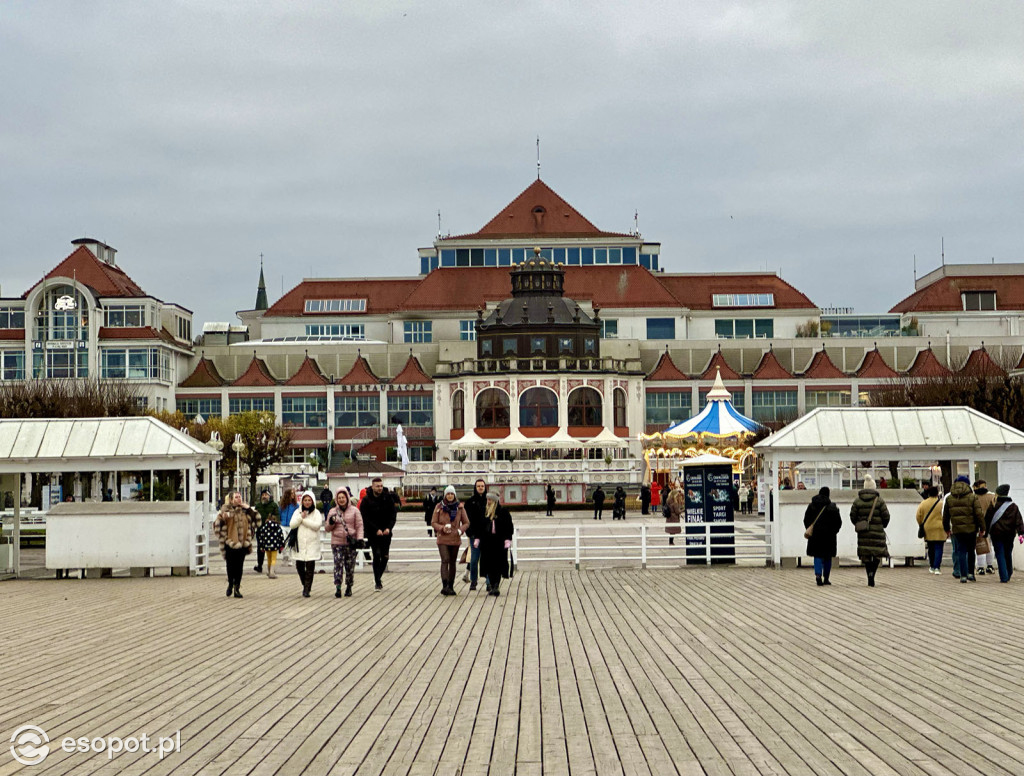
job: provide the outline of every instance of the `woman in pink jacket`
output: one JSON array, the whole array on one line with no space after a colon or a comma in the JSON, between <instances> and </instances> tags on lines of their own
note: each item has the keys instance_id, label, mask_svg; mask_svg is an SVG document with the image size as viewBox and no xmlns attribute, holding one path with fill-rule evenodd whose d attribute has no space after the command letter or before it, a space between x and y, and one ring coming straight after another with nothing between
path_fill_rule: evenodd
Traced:
<instances>
[{"instance_id":1,"label":"woman in pink jacket","mask_svg":"<svg viewBox=\"0 0 1024 776\"><path fill-rule=\"evenodd\" d=\"M360 511L351 503L348 492L344 487L337 491L334 504L328 513L324 528L331 536L331 544L334 561L334 579L336 587L335 598L342 597L341 587L343 575L345 579L345 597L352 596L353 577L356 552L364 537L363 521Z\"/></svg>"}]
</instances>

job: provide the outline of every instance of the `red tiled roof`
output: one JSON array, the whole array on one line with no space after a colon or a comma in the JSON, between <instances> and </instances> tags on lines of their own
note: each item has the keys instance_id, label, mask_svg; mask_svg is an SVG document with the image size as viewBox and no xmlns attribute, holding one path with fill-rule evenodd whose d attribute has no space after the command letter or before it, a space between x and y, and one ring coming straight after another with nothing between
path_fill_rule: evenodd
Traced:
<instances>
[{"instance_id":1,"label":"red tiled roof","mask_svg":"<svg viewBox=\"0 0 1024 776\"><path fill-rule=\"evenodd\" d=\"M771 347L763 356L758 366L753 373L754 379L792 379L793 375L780 364Z\"/></svg>"},{"instance_id":2,"label":"red tiled roof","mask_svg":"<svg viewBox=\"0 0 1024 776\"><path fill-rule=\"evenodd\" d=\"M778 276L770 273L750 273L746 274L658 274L657 279L678 301L681 306L696 310L719 310L724 314L734 312L754 312L763 309L767 315L774 309L818 309L808 297ZM775 303L773 308L718 308L713 306L713 294L739 294L743 293L773 293Z\"/></svg>"},{"instance_id":3,"label":"red tiled roof","mask_svg":"<svg viewBox=\"0 0 1024 776\"><path fill-rule=\"evenodd\" d=\"M961 294L966 291L996 291L996 309L1001 310L1024 310L1024 273L1014 275L989 275L940 277L933 282L911 294L896 304L889 312L896 313L927 312L963 312L963 302Z\"/></svg>"},{"instance_id":4,"label":"red tiled roof","mask_svg":"<svg viewBox=\"0 0 1024 776\"><path fill-rule=\"evenodd\" d=\"M409 358L403 368L390 382L395 385L412 384L424 384L433 383L432 378L425 373L418 360L414 355L410 354Z\"/></svg>"},{"instance_id":5,"label":"red tiled roof","mask_svg":"<svg viewBox=\"0 0 1024 776\"><path fill-rule=\"evenodd\" d=\"M657 364L650 374L645 379L649 381L663 381L688 380L687 376L675 365L667 349L661 356Z\"/></svg>"},{"instance_id":6,"label":"red tiled roof","mask_svg":"<svg viewBox=\"0 0 1024 776\"><path fill-rule=\"evenodd\" d=\"M307 355L295 374L283 384L291 386L300 385L324 385L329 382L327 378L320 369L316 361Z\"/></svg>"},{"instance_id":7,"label":"red tiled roof","mask_svg":"<svg viewBox=\"0 0 1024 776\"><path fill-rule=\"evenodd\" d=\"M72 278L92 289L99 297L143 297L148 295L122 270L99 259L83 244L70 254L23 295L25 299L31 291L46 279L57 277Z\"/></svg>"},{"instance_id":8,"label":"red tiled roof","mask_svg":"<svg viewBox=\"0 0 1024 776\"><path fill-rule=\"evenodd\" d=\"M259 386L276 386L278 381L274 378L266 364L262 359L256 358L255 353L245 372L238 377L232 384L232 386L246 387Z\"/></svg>"},{"instance_id":9,"label":"red tiled roof","mask_svg":"<svg viewBox=\"0 0 1024 776\"><path fill-rule=\"evenodd\" d=\"M732 369L726 361L720 350L718 350L713 355L701 376L700 380L711 380L715 379L716 373L716 369L720 370L721 376L723 380L737 380L742 379L738 372Z\"/></svg>"},{"instance_id":10,"label":"red tiled roof","mask_svg":"<svg viewBox=\"0 0 1024 776\"><path fill-rule=\"evenodd\" d=\"M264 316L295 316L304 314L306 299L366 299L366 314L386 314L394 312L421 282L421 278L394 277L390 278L340 280L305 280L286 293L265 311ZM359 315L350 313L331 313L328 315Z\"/></svg>"},{"instance_id":11,"label":"red tiled roof","mask_svg":"<svg viewBox=\"0 0 1024 776\"><path fill-rule=\"evenodd\" d=\"M882 379L896 378L898 375L886 362L876 347L872 350L867 352L860 366L856 371L857 378Z\"/></svg>"},{"instance_id":12,"label":"red tiled roof","mask_svg":"<svg viewBox=\"0 0 1024 776\"><path fill-rule=\"evenodd\" d=\"M964 365L958 370L959 374L970 376L992 377L997 376L1001 377L1006 375L1006 371L993 361L983 345L981 348L972 351Z\"/></svg>"},{"instance_id":13,"label":"red tiled roof","mask_svg":"<svg viewBox=\"0 0 1024 776\"><path fill-rule=\"evenodd\" d=\"M102 340L139 340L158 339L181 348L191 350L191 344L176 339L172 333L165 328L158 329L150 327L100 327L98 331L98 338Z\"/></svg>"},{"instance_id":14,"label":"red tiled roof","mask_svg":"<svg viewBox=\"0 0 1024 776\"><path fill-rule=\"evenodd\" d=\"M658 278L648 270L635 264L591 267L565 266L564 296L574 300L589 301L600 308L637 307L679 307L678 301L661 284ZM510 267L479 267L475 268L440 268L430 272L403 302L398 309L409 311L444 309L475 311L488 303L496 303L511 297Z\"/></svg>"},{"instance_id":15,"label":"red tiled roof","mask_svg":"<svg viewBox=\"0 0 1024 776\"><path fill-rule=\"evenodd\" d=\"M25 334L25 329L0 329L0 340L24 340Z\"/></svg>"},{"instance_id":16,"label":"red tiled roof","mask_svg":"<svg viewBox=\"0 0 1024 776\"><path fill-rule=\"evenodd\" d=\"M952 374L952 371L939 362L932 349L930 347L919 352L910 368L907 371L910 376L918 378L933 377L946 377Z\"/></svg>"},{"instance_id":17,"label":"red tiled roof","mask_svg":"<svg viewBox=\"0 0 1024 776\"><path fill-rule=\"evenodd\" d=\"M380 383L379 379L372 371L364 357L359 354L349 371L342 377L338 380L338 384L347 385L375 385Z\"/></svg>"},{"instance_id":18,"label":"red tiled roof","mask_svg":"<svg viewBox=\"0 0 1024 776\"><path fill-rule=\"evenodd\" d=\"M806 379L846 379L847 377L841 370L837 368L823 346L822 350L815 353L802 376Z\"/></svg>"},{"instance_id":19,"label":"red tiled roof","mask_svg":"<svg viewBox=\"0 0 1024 776\"><path fill-rule=\"evenodd\" d=\"M492 219L477 232L443 239L492 238L518 238L537 235L549 237L610 236L622 237L627 235L605 232L600 230L542 181L538 178Z\"/></svg>"},{"instance_id":20,"label":"red tiled roof","mask_svg":"<svg viewBox=\"0 0 1024 776\"><path fill-rule=\"evenodd\" d=\"M178 385L183 388L204 387L220 387L226 383L211 360L201 357L199 361L191 374Z\"/></svg>"}]
</instances>

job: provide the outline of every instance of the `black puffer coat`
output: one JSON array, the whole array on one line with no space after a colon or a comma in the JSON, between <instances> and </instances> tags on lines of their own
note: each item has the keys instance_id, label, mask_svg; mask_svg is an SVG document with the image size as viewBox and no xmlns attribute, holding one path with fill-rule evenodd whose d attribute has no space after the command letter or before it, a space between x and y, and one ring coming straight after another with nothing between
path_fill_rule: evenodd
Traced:
<instances>
[{"instance_id":1,"label":"black puffer coat","mask_svg":"<svg viewBox=\"0 0 1024 776\"><path fill-rule=\"evenodd\" d=\"M814 529L811 537L807 542L807 556L822 558L831 558L837 555L837 534L841 529L842 521L839 509L827 496L820 493L812 499L805 512L804 521L805 530L814 522Z\"/></svg>"},{"instance_id":2,"label":"black puffer coat","mask_svg":"<svg viewBox=\"0 0 1024 776\"><path fill-rule=\"evenodd\" d=\"M867 530L858 534L858 557L862 560L868 561L878 558L885 558L889 556L885 529L889 523L890 517L887 507L877 491L873 489L861 489L851 507L851 521L854 525L859 521L868 519L870 514L870 522ZM875 509L872 514L872 505Z\"/></svg>"},{"instance_id":3,"label":"black puffer coat","mask_svg":"<svg viewBox=\"0 0 1024 776\"><path fill-rule=\"evenodd\" d=\"M1015 535L1024 535L1024 522L1019 509L1008 496L999 497L989 508L985 518L985 524L990 527L989 532L993 540L1004 542L1012 542ZM1003 512L998 521L992 522L996 511L1009 501L1009 507Z\"/></svg>"}]
</instances>

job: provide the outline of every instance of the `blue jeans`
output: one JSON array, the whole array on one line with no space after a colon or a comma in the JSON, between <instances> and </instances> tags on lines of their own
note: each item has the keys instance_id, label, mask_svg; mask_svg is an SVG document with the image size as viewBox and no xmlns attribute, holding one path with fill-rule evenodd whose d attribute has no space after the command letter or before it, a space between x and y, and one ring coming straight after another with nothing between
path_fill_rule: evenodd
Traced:
<instances>
[{"instance_id":1,"label":"blue jeans","mask_svg":"<svg viewBox=\"0 0 1024 776\"><path fill-rule=\"evenodd\" d=\"M1013 574L1012 555L1014 538L1012 537L1007 541L992 540L993 548L998 566L999 576L1001 582L1008 582Z\"/></svg>"},{"instance_id":2,"label":"blue jeans","mask_svg":"<svg viewBox=\"0 0 1024 776\"><path fill-rule=\"evenodd\" d=\"M961 557L958 550L959 547L958 534L951 534L953 569L953 576L957 577L961 576L961 564L960 566Z\"/></svg>"},{"instance_id":3,"label":"blue jeans","mask_svg":"<svg viewBox=\"0 0 1024 776\"><path fill-rule=\"evenodd\" d=\"M822 558L816 557L813 559L814 565L814 571L816 576L820 576L827 580L829 576L832 564L832 558Z\"/></svg>"},{"instance_id":4,"label":"blue jeans","mask_svg":"<svg viewBox=\"0 0 1024 776\"><path fill-rule=\"evenodd\" d=\"M954 544L954 574L956 574L956 568L959 567L959 572L961 577L969 577L974 575L975 571L974 567L975 559L976 537L971 534L953 534Z\"/></svg>"},{"instance_id":5,"label":"blue jeans","mask_svg":"<svg viewBox=\"0 0 1024 776\"><path fill-rule=\"evenodd\" d=\"M475 585L478 580L478 576L480 556L480 551L479 547L473 547L473 539L470 539L469 556L469 573L471 583Z\"/></svg>"},{"instance_id":6,"label":"blue jeans","mask_svg":"<svg viewBox=\"0 0 1024 776\"><path fill-rule=\"evenodd\" d=\"M930 568L937 569L941 567L945 541L928 541L927 545Z\"/></svg>"}]
</instances>

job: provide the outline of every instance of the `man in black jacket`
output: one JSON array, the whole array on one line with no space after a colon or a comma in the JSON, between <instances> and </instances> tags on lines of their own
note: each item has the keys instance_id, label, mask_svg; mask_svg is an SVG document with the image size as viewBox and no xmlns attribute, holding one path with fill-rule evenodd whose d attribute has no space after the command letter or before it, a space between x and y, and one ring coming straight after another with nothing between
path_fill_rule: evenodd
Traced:
<instances>
[{"instance_id":1,"label":"man in black jacket","mask_svg":"<svg viewBox=\"0 0 1024 776\"><path fill-rule=\"evenodd\" d=\"M392 535L397 516L396 506L392 495L383 485L381 478L373 478L371 489L367 491L359 506L364 526L364 534L368 541L372 552L372 564L376 591L382 591L382 576L387 566Z\"/></svg>"},{"instance_id":2,"label":"man in black jacket","mask_svg":"<svg viewBox=\"0 0 1024 776\"><path fill-rule=\"evenodd\" d=\"M600 485L598 485L592 495L592 498L594 506L594 520L602 519L602 514L605 497L605 493Z\"/></svg>"},{"instance_id":3,"label":"man in black jacket","mask_svg":"<svg viewBox=\"0 0 1024 776\"><path fill-rule=\"evenodd\" d=\"M431 527L434 511L437 505L440 501L440 496L438 495L436 487L431 487L430 491L425 497L423 501L424 517L427 526L428 536L433 536L433 531Z\"/></svg>"},{"instance_id":4,"label":"man in black jacket","mask_svg":"<svg viewBox=\"0 0 1024 776\"><path fill-rule=\"evenodd\" d=\"M474 547L474 540L480 538L488 521L485 515L487 502L487 483L482 479L478 479L474 484L474 491L471 497L464 502L465 510L470 523L466 533L469 540L469 551L468 565L464 579L468 577L471 591L476 591L479 573L479 565L481 553L479 546Z\"/></svg>"}]
</instances>

